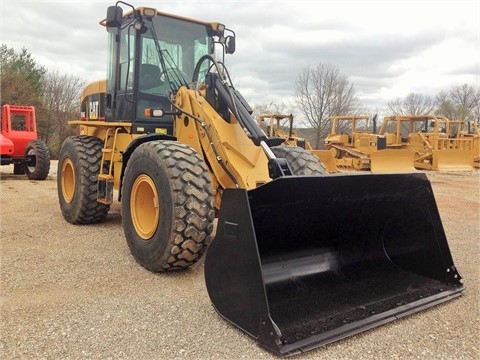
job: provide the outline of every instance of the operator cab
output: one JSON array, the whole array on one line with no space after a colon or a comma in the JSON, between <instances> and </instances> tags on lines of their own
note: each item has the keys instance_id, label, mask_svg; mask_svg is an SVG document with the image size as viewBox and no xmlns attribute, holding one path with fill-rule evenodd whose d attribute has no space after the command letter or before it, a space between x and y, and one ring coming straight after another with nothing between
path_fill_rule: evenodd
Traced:
<instances>
[{"instance_id":1,"label":"operator cab","mask_svg":"<svg viewBox=\"0 0 480 360\"><path fill-rule=\"evenodd\" d=\"M99 23L106 27L109 34L108 58L105 105L105 121L124 121L133 123L132 133L160 133L173 135L173 115L167 115L160 118L152 118L150 109L159 109L168 114L173 114L170 100L182 85L191 88L197 86L191 81L198 61L205 55L215 56L216 44L221 44L222 54L233 52L233 47L226 43L234 44L233 37L229 35L228 40L224 37L225 26L218 23L208 23L176 16L160 12L152 8L134 8L124 15L121 6L110 6L107 12L107 18ZM198 83L204 81L205 74L211 65L208 61L204 61L199 72Z\"/></svg>"}]
</instances>

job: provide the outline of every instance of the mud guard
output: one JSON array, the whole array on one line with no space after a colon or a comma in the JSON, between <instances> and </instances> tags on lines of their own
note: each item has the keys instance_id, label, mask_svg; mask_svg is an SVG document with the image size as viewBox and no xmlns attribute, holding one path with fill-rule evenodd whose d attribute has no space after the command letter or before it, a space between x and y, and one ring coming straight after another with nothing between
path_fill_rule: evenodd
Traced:
<instances>
[{"instance_id":1,"label":"mud guard","mask_svg":"<svg viewBox=\"0 0 480 360\"><path fill-rule=\"evenodd\" d=\"M261 346L279 355L293 355L352 335L459 296L464 289L463 282L454 265L429 181L423 173L409 174L373 174L283 177L250 191L239 189L227 189L223 195L216 236L207 252L205 262L205 277L208 293L215 309L221 316L257 340Z\"/></svg>"}]
</instances>

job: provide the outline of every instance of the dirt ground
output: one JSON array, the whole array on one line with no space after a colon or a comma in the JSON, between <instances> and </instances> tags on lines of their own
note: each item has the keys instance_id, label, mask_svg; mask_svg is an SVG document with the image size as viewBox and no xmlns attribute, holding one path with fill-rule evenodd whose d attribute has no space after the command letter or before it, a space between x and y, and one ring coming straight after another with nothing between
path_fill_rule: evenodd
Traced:
<instances>
[{"instance_id":1,"label":"dirt ground","mask_svg":"<svg viewBox=\"0 0 480 360\"><path fill-rule=\"evenodd\" d=\"M13 167L0 167L0 261L1 276L0 287L0 358L5 359L188 359L272 359L276 358L258 346L256 342L220 318L212 307L205 288L202 261L189 271L172 274L154 274L140 267L130 254L123 233L119 203L114 204L105 223L86 226L74 226L64 221L58 204L56 180L56 163L52 162L51 172L46 181L30 181L24 176L13 176ZM363 333L294 357L300 359L480 359L480 179L478 170L474 172L448 173L428 172L454 261L465 282L466 292L459 298Z\"/></svg>"}]
</instances>

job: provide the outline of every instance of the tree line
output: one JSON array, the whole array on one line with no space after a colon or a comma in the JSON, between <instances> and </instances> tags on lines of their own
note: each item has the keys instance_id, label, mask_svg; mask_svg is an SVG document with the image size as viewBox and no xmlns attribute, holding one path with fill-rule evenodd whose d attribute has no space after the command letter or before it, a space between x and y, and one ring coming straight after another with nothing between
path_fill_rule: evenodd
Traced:
<instances>
[{"instance_id":1,"label":"tree line","mask_svg":"<svg viewBox=\"0 0 480 360\"><path fill-rule=\"evenodd\" d=\"M1 104L30 105L36 108L39 136L49 147L53 159L57 157L60 146L65 138L77 131L68 125L66 121L79 118L80 94L86 82L80 77L49 70L37 63L26 48L18 52L2 44L0 52L1 79ZM281 103L259 104L254 107L254 115L265 113L298 113L306 126L312 129L313 136L310 140L314 148L320 148L329 130L331 116L354 115L373 115L372 111L367 109L356 95L354 85L335 65L321 63L302 69L295 81L295 102L293 106ZM434 98L418 93L412 92L405 97L392 100L386 104L383 113L390 115L412 115L433 114L457 120L480 120L480 88L467 84L461 84L439 92Z\"/></svg>"},{"instance_id":2,"label":"tree line","mask_svg":"<svg viewBox=\"0 0 480 360\"><path fill-rule=\"evenodd\" d=\"M2 43L0 50L0 59L1 75L0 79L1 89L1 104L34 106L36 111L38 136L48 145L52 158L56 158L60 147L64 139L76 131L67 125L67 120L78 119L80 106L80 94L86 82L79 77L68 74L63 74L58 71L50 71L36 62L32 55L25 48L18 52Z\"/></svg>"}]
</instances>

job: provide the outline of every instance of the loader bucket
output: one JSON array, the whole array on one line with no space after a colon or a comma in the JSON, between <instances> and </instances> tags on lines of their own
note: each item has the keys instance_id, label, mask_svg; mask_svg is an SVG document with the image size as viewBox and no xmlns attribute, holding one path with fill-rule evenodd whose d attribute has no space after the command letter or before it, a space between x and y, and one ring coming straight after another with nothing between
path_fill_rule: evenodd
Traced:
<instances>
[{"instance_id":1,"label":"loader bucket","mask_svg":"<svg viewBox=\"0 0 480 360\"><path fill-rule=\"evenodd\" d=\"M205 262L205 277L207 290L214 307L221 316L257 340L261 346L279 355L292 355L335 341L457 297L463 290L462 280L453 263L430 183L423 173L409 174L375 174L281 177L253 190L227 189L223 195L216 236L207 252Z\"/></svg>"},{"instance_id":2,"label":"loader bucket","mask_svg":"<svg viewBox=\"0 0 480 360\"><path fill-rule=\"evenodd\" d=\"M416 170L414 166L414 152L410 150L404 149L385 149L370 153L370 169L372 173L387 173L410 172L415 172Z\"/></svg>"}]
</instances>

